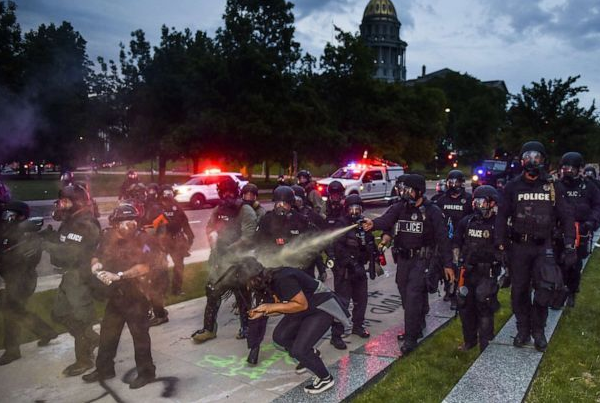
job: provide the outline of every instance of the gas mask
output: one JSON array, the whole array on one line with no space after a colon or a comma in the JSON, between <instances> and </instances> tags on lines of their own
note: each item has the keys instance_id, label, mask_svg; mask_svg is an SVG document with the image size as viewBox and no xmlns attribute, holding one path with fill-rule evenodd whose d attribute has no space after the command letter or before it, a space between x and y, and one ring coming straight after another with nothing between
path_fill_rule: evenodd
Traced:
<instances>
[{"instance_id":1,"label":"gas mask","mask_svg":"<svg viewBox=\"0 0 600 403\"><path fill-rule=\"evenodd\" d=\"M363 211L361 206L357 204L353 204L353 205L348 206L346 210L349 217L354 221L356 221L362 218L362 213Z\"/></svg>"},{"instance_id":2,"label":"gas mask","mask_svg":"<svg viewBox=\"0 0 600 403\"><path fill-rule=\"evenodd\" d=\"M419 197L419 192L418 190L408 186L403 186L401 190L400 196L402 200L403 200L412 206L416 205L416 203Z\"/></svg>"},{"instance_id":3,"label":"gas mask","mask_svg":"<svg viewBox=\"0 0 600 403\"><path fill-rule=\"evenodd\" d=\"M527 151L522 154L521 163L523 168L525 172L531 176L536 177L540 175L542 170L543 166L544 159L541 153L537 151Z\"/></svg>"},{"instance_id":4,"label":"gas mask","mask_svg":"<svg viewBox=\"0 0 600 403\"><path fill-rule=\"evenodd\" d=\"M463 184L461 180L454 178L446 180L446 184L447 188L450 192L451 193L455 195L460 193L462 189Z\"/></svg>"},{"instance_id":5,"label":"gas mask","mask_svg":"<svg viewBox=\"0 0 600 403\"><path fill-rule=\"evenodd\" d=\"M489 200L486 198L474 198L472 203L474 211L483 218L488 218L496 211L495 205L492 205L493 201Z\"/></svg>"},{"instance_id":6,"label":"gas mask","mask_svg":"<svg viewBox=\"0 0 600 403\"><path fill-rule=\"evenodd\" d=\"M573 182L577 177L579 173L579 169L575 167L567 165L563 165L560 169L561 176L564 181L568 183L573 183Z\"/></svg>"},{"instance_id":7,"label":"gas mask","mask_svg":"<svg viewBox=\"0 0 600 403\"><path fill-rule=\"evenodd\" d=\"M290 211L292 206L288 203L284 201L276 201L274 205L274 209L273 209L276 215L282 217L286 216Z\"/></svg>"},{"instance_id":8,"label":"gas mask","mask_svg":"<svg viewBox=\"0 0 600 403\"><path fill-rule=\"evenodd\" d=\"M120 236L124 238L128 238L132 236L132 235L136 233L138 226L138 224L136 220L122 220L124 221L119 221L114 224Z\"/></svg>"},{"instance_id":9,"label":"gas mask","mask_svg":"<svg viewBox=\"0 0 600 403\"><path fill-rule=\"evenodd\" d=\"M55 201L55 208L52 214L52 218L56 221L62 221L68 217L73 211L74 205L71 199L66 198L62 198Z\"/></svg>"}]
</instances>

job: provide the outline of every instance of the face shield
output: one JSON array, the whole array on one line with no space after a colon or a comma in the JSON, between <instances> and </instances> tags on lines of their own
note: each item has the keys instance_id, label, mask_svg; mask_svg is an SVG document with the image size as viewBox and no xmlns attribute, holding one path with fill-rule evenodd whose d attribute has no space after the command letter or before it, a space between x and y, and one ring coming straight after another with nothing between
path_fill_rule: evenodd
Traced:
<instances>
[{"instance_id":1,"label":"face shield","mask_svg":"<svg viewBox=\"0 0 600 403\"><path fill-rule=\"evenodd\" d=\"M295 196L295 206L298 210L302 209L304 205L304 201L301 197L297 196Z\"/></svg>"},{"instance_id":2,"label":"face shield","mask_svg":"<svg viewBox=\"0 0 600 403\"><path fill-rule=\"evenodd\" d=\"M474 211L483 217L486 218L490 217L494 210L493 208L495 203L487 198L474 198L472 203Z\"/></svg>"},{"instance_id":3,"label":"face shield","mask_svg":"<svg viewBox=\"0 0 600 403\"><path fill-rule=\"evenodd\" d=\"M418 194L417 190L405 185L405 186L402 187L400 195L402 199L410 203L411 204L415 204L418 196Z\"/></svg>"},{"instance_id":4,"label":"face shield","mask_svg":"<svg viewBox=\"0 0 600 403\"><path fill-rule=\"evenodd\" d=\"M338 192L333 192L329 194L329 200L334 203L341 203L343 197L342 193Z\"/></svg>"},{"instance_id":5,"label":"face shield","mask_svg":"<svg viewBox=\"0 0 600 403\"><path fill-rule=\"evenodd\" d=\"M308 183L308 177L302 175L298 177L298 184L300 185L304 185Z\"/></svg>"},{"instance_id":6,"label":"face shield","mask_svg":"<svg viewBox=\"0 0 600 403\"><path fill-rule=\"evenodd\" d=\"M585 177L594 179L596 178L594 172L591 170L587 170L583 172Z\"/></svg>"},{"instance_id":7,"label":"face shield","mask_svg":"<svg viewBox=\"0 0 600 403\"><path fill-rule=\"evenodd\" d=\"M167 190L163 190L162 195L163 198L168 199L173 199L174 197L174 191L170 189L165 189Z\"/></svg>"},{"instance_id":8,"label":"face shield","mask_svg":"<svg viewBox=\"0 0 600 403\"><path fill-rule=\"evenodd\" d=\"M118 221L113 224L116 228L119 234L123 237L128 237L134 234L137 230L138 225L136 220L121 220L123 221Z\"/></svg>"},{"instance_id":9,"label":"face shield","mask_svg":"<svg viewBox=\"0 0 600 403\"><path fill-rule=\"evenodd\" d=\"M357 204L354 204L347 207L347 212L350 217L354 219L358 218L362 216L362 208L361 206Z\"/></svg>"},{"instance_id":10,"label":"face shield","mask_svg":"<svg viewBox=\"0 0 600 403\"><path fill-rule=\"evenodd\" d=\"M575 167L568 165L565 165L561 166L560 171L562 178L566 179L571 180L577 177L579 173L579 169Z\"/></svg>"},{"instance_id":11,"label":"face shield","mask_svg":"<svg viewBox=\"0 0 600 403\"><path fill-rule=\"evenodd\" d=\"M544 160L543 156L540 152L536 151L527 151L522 154L521 161L522 166L527 173L533 176L539 176Z\"/></svg>"},{"instance_id":12,"label":"face shield","mask_svg":"<svg viewBox=\"0 0 600 403\"><path fill-rule=\"evenodd\" d=\"M455 178L451 178L446 181L446 185L448 190L449 190L453 193L457 193L461 190L463 186L463 182L459 179Z\"/></svg>"},{"instance_id":13,"label":"face shield","mask_svg":"<svg viewBox=\"0 0 600 403\"><path fill-rule=\"evenodd\" d=\"M274 210L276 215L280 216L284 216L289 213L291 209L291 205L288 203L284 201L276 201L274 205Z\"/></svg>"},{"instance_id":14,"label":"face shield","mask_svg":"<svg viewBox=\"0 0 600 403\"><path fill-rule=\"evenodd\" d=\"M137 179L138 175L136 173L130 172L132 173L128 173L127 177L129 178L127 179L133 180Z\"/></svg>"}]
</instances>

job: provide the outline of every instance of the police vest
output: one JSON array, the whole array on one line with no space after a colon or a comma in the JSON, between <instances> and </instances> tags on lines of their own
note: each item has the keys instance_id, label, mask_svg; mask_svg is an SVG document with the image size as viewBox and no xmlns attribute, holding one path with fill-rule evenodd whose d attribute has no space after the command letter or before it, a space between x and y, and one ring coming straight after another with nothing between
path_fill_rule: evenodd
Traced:
<instances>
[{"instance_id":1,"label":"police vest","mask_svg":"<svg viewBox=\"0 0 600 403\"><path fill-rule=\"evenodd\" d=\"M484 219L473 214L468 219L464 234L464 240L462 254L467 259L469 264L482 263L491 263L494 258L494 254L495 250L494 245L494 218Z\"/></svg>"},{"instance_id":2,"label":"police vest","mask_svg":"<svg viewBox=\"0 0 600 403\"><path fill-rule=\"evenodd\" d=\"M456 227L462 218L466 216L470 211L469 201L470 197L464 191L460 196L456 198L451 197L448 193L436 199L436 203L443 212L444 216L448 218L447 225L452 225Z\"/></svg>"},{"instance_id":3,"label":"police vest","mask_svg":"<svg viewBox=\"0 0 600 403\"><path fill-rule=\"evenodd\" d=\"M227 204L219 205L215 213L215 223L214 221L215 230L219 236L219 243L223 243L223 246L227 246L236 241L241 237L242 231L239 216L242 204L240 203L233 204L235 205Z\"/></svg>"},{"instance_id":4,"label":"police vest","mask_svg":"<svg viewBox=\"0 0 600 403\"><path fill-rule=\"evenodd\" d=\"M431 245L433 242L433 229L431 221L427 217L427 206L423 205L419 207L407 206L401 209L396 225L395 232L394 244L397 248L408 249L418 248Z\"/></svg>"},{"instance_id":5,"label":"police vest","mask_svg":"<svg viewBox=\"0 0 600 403\"><path fill-rule=\"evenodd\" d=\"M556 221L554 213L554 209L556 197L555 190L555 184L552 182L538 183L537 186L519 189L517 188L513 194L513 204L515 207L515 212L513 216L513 228L516 234L526 234L538 239L547 239L550 237Z\"/></svg>"},{"instance_id":6,"label":"police vest","mask_svg":"<svg viewBox=\"0 0 600 403\"><path fill-rule=\"evenodd\" d=\"M589 186L595 186L587 180L578 180L570 185L566 182L561 182L565 188L565 197L573 207L573 210L575 221L582 222L591 219L592 208L591 207L589 197Z\"/></svg>"}]
</instances>

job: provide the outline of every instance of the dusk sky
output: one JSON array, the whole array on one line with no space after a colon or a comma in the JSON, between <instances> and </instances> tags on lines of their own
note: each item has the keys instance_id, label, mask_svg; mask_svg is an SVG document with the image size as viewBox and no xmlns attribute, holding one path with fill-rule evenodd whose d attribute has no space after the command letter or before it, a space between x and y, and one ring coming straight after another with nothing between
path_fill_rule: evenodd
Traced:
<instances>
[{"instance_id":1,"label":"dusk sky","mask_svg":"<svg viewBox=\"0 0 600 403\"><path fill-rule=\"evenodd\" d=\"M505 80L510 93L518 93L523 85L529 86L532 81L581 75L578 85L587 85L591 91L582 97L582 105L589 106L593 99L600 99L600 1L593 0L393 0L402 23L401 38L407 42L407 78L416 78L420 73L423 64L429 73L445 67L464 73L468 73L482 80ZM17 0L17 18L24 32L44 23L70 21L88 42L88 54L93 61L98 56L117 59L119 42L128 43L130 31L142 28L153 45L158 44L161 24L177 28L207 31L211 37L221 24L226 0L178 0L171 2L155 0ZM357 32L367 0L296 0L294 11L296 22L296 37L303 49L316 56L320 56L326 43L332 41L333 23L346 31Z\"/></svg>"}]
</instances>

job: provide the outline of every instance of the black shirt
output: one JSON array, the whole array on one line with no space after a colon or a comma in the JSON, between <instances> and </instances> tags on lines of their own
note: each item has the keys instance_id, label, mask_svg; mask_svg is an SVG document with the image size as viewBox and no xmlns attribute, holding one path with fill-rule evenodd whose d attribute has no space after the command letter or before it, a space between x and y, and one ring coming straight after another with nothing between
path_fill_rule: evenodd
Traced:
<instances>
[{"instance_id":1,"label":"black shirt","mask_svg":"<svg viewBox=\"0 0 600 403\"><path fill-rule=\"evenodd\" d=\"M303 292L307 300L309 301L318 287L319 282L302 271L294 268L282 268L275 272L273 278L273 291L279 300L283 302L289 301L301 291Z\"/></svg>"}]
</instances>

